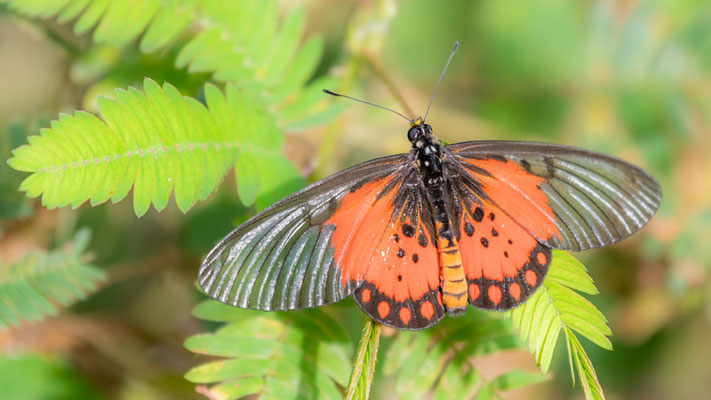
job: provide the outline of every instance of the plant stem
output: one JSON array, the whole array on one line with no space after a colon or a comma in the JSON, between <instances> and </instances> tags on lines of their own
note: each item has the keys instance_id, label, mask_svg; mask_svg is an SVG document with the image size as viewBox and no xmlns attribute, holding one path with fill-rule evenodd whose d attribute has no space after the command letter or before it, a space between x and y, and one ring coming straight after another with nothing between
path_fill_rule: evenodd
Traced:
<instances>
[{"instance_id":1,"label":"plant stem","mask_svg":"<svg viewBox=\"0 0 711 400\"><path fill-rule=\"evenodd\" d=\"M369 399L370 389L374 374L381 329L381 324L369 319L364 327L354 362L352 373L350 377L346 394L345 399L350 400L354 399L365 400Z\"/></svg>"},{"instance_id":2,"label":"plant stem","mask_svg":"<svg viewBox=\"0 0 711 400\"><path fill-rule=\"evenodd\" d=\"M399 90L396 85L379 62L376 57L371 54L366 54L365 58L374 72L387 87L388 89L404 109L406 117L407 116L414 119L416 115Z\"/></svg>"},{"instance_id":3,"label":"plant stem","mask_svg":"<svg viewBox=\"0 0 711 400\"><path fill-rule=\"evenodd\" d=\"M336 119L327 126L325 133L321 140L321 144L318 151L316 167L311 175L316 179L320 179L324 176L336 145L339 134L343 131L343 124L340 119ZM337 90L342 93L348 91L356 77L363 60L359 55L353 55L348 63L347 71L344 75Z\"/></svg>"}]
</instances>

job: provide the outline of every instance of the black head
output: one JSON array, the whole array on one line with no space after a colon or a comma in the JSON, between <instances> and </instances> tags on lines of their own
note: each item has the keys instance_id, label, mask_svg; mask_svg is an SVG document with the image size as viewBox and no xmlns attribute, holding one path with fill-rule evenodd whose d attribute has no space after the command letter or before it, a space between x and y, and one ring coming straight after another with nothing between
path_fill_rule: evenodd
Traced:
<instances>
[{"instance_id":1,"label":"black head","mask_svg":"<svg viewBox=\"0 0 711 400\"><path fill-rule=\"evenodd\" d=\"M422 147L426 144L431 143L433 136L433 131L430 125L424 123L422 119L419 118L412 122L411 128L408 131L408 140L412 143L413 147L418 148Z\"/></svg>"}]
</instances>

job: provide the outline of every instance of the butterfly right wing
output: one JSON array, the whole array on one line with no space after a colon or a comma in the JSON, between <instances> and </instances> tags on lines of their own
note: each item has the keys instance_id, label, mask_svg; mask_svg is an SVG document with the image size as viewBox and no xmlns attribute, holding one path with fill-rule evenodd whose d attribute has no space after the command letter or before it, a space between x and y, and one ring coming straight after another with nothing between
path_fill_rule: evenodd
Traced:
<instances>
[{"instance_id":1,"label":"butterfly right wing","mask_svg":"<svg viewBox=\"0 0 711 400\"><path fill-rule=\"evenodd\" d=\"M334 252L344 250L334 247L333 234L338 227L342 231L350 229L346 224L357 224L367 217L370 209L388 200L380 197L381 193L398 185L405 175L407 155L403 154L373 160L348 169L313 184L276 203L242 224L214 247L201 264L198 277L199 284L209 296L224 303L243 308L266 310L288 310L319 306L336 302L351 294L365 271L345 270L334 260ZM338 211L350 215L340 228L329 220ZM371 221L373 232L384 232L388 221Z\"/></svg>"}]
</instances>

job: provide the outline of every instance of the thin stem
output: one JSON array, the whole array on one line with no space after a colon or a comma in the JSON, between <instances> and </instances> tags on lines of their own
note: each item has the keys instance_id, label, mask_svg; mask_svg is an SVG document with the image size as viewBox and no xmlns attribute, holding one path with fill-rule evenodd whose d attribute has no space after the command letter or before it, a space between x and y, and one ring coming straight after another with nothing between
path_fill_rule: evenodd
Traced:
<instances>
[{"instance_id":1,"label":"thin stem","mask_svg":"<svg viewBox=\"0 0 711 400\"><path fill-rule=\"evenodd\" d=\"M350 377L346 393L345 399L350 400L356 399L361 400L366 400L369 398L370 390L374 374L381 329L381 324L369 319L364 327L354 362L352 373Z\"/></svg>"},{"instance_id":2,"label":"thin stem","mask_svg":"<svg viewBox=\"0 0 711 400\"><path fill-rule=\"evenodd\" d=\"M313 178L320 179L324 176L336 145L339 134L341 134L343 129L342 119L338 118L328 125L322 138L318 152L316 166L314 170L311 174ZM361 65L362 60L361 56L353 55L347 65L347 71L344 75L338 88L339 93L347 92L354 80Z\"/></svg>"},{"instance_id":3,"label":"thin stem","mask_svg":"<svg viewBox=\"0 0 711 400\"><path fill-rule=\"evenodd\" d=\"M338 88L339 93L345 93L352 84L355 79L363 61L365 61L373 70L376 75L386 86L391 93L401 105L406 114L414 118L416 115L400 92L392 79L391 79L373 56L369 54L363 54L361 55L353 55L347 66L347 71L344 75ZM320 179L324 176L329 160L332 155L336 145L337 139L343 128L339 118L327 127L318 152L316 166L311 174L312 178Z\"/></svg>"},{"instance_id":4,"label":"thin stem","mask_svg":"<svg viewBox=\"0 0 711 400\"><path fill-rule=\"evenodd\" d=\"M402 94L398 89L393 80L389 76L385 70L375 58L375 57L368 53L364 56L375 73L388 88L391 93L401 105L410 119L416 118L416 114L414 113Z\"/></svg>"}]
</instances>

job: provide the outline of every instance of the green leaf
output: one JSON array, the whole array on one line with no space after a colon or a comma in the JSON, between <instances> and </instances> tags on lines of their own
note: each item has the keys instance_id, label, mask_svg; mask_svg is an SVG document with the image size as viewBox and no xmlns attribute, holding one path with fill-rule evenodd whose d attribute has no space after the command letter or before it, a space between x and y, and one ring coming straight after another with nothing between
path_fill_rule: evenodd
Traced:
<instances>
[{"instance_id":1,"label":"green leaf","mask_svg":"<svg viewBox=\"0 0 711 400\"><path fill-rule=\"evenodd\" d=\"M105 398L97 392L95 386L88 382L85 375L71 367L70 363L60 357L44 354L27 353L18 355L16 350L11 353L0 355L0 385L3 389L2 397L8 399L67 399L78 398L86 400L91 400Z\"/></svg>"},{"instance_id":2,"label":"green leaf","mask_svg":"<svg viewBox=\"0 0 711 400\"><path fill-rule=\"evenodd\" d=\"M584 265L567 252L556 252L556 268L551 268L546 278L548 280L557 282L572 289L588 294L599 294Z\"/></svg>"},{"instance_id":3,"label":"green leaf","mask_svg":"<svg viewBox=\"0 0 711 400\"><path fill-rule=\"evenodd\" d=\"M306 398L338 399L343 395L336 385L345 386L348 378L352 346L346 334L338 323L320 309L287 312L266 313L239 309L222 304L209 299L195 307L193 314L202 319L226 322L213 332L196 335L186 340L185 345L189 350L201 354L215 355L229 358L216 361L209 361L190 370L185 377L191 382L210 385L206 390L213 399L230 399L255 394L262 398L275 398L292 397L297 393Z\"/></svg>"},{"instance_id":4,"label":"green leaf","mask_svg":"<svg viewBox=\"0 0 711 400\"><path fill-rule=\"evenodd\" d=\"M78 300L83 299L97 288L100 282L104 280L104 272L84 262L82 257L89 239L89 231L82 230L77 233L69 250L55 250L49 253L33 252L17 263L7 264L0 262L0 328L7 328L19 324L23 321L35 322L56 314L61 307L66 307Z\"/></svg>"},{"instance_id":5,"label":"green leaf","mask_svg":"<svg viewBox=\"0 0 711 400\"><path fill-rule=\"evenodd\" d=\"M586 399L604 400L605 398L603 391L593 366L578 339L570 329L565 328L565 332L568 346L568 354L571 361L571 370L574 378L574 373L572 366L575 365Z\"/></svg>"},{"instance_id":6,"label":"green leaf","mask_svg":"<svg viewBox=\"0 0 711 400\"><path fill-rule=\"evenodd\" d=\"M572 289L591 294L598 293L584 266L567 253L554 249L551 266L542 287L525 303L509 313L515 328L519 330L522 340L528 340L532 352L535 352L538 365L545 374L549 368L561 329L565 334L571 366L578 370L582 386L587 399L605 398L593 368L574 332L583 335L602 348L611 349L611 344L607 336L612 335L604 317L593 304Z\"/></svg>"},{"instance_id":7,"label":"green leaf","mask_svg":"<svg viewBox=\"0 0 711 400\"><path fill-rule=\"evenodd\" d=\"M33 173L19 185L31 197L42 196L42 204L49 208L68 206L75 208L87 201L93 206L108 201L119 202L133 189L133 203L136 216L144 215L151 205L159 211L165 208L172 192L180 210L185 212L198 201L208 198L234 163L239 185L238 190L247 206L257 200L257 206L261 208L301 187L304 183L298 172L282 153L283 135L273 118L232 85L228 85L226 98L213 86L206 87L207 108L196 100L184 97L171 85L160 86L150 79L145 79L143 93L134 88L116 90L116 100L100 98L98 103L103 121L91 114L79 111L73 116L62 115L38 136L28 138L29 144L13 149L13 157L8 162L13 169Z\"/></svg>"},{"instance_id":8,"label":"green leaf","mask_svg":"<svg viewBox=\"0 0 711 400\"><path fill-rule=\"evenodd\" d=\"M346 392L345 398L349 400L356 399L362 399L367 400L370 395L370 390L374 375L380 336L381 328L381 324L369 319L364 326L353 367Z\"/></svg>"}]
</instances>

